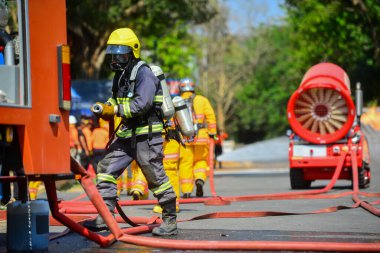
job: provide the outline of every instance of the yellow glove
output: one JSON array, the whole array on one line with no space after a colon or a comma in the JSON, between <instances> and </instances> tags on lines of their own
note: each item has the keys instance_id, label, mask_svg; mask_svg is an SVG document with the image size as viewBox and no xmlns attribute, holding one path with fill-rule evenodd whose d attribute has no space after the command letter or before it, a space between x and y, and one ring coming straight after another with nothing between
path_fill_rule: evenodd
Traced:
<instances>
[{"instance_id":1,"label":"yellow glove","mask_svg":"<svg viewBox=\"0 0 380 253\"><path fill-rule=\"evenodd\" d=\"M105 120L109 120L112 119L117 112L117 106L110 105L98 102L96 104L92 106L91 110L96 116L101 118Z\"/></svg>"}]
</instances>

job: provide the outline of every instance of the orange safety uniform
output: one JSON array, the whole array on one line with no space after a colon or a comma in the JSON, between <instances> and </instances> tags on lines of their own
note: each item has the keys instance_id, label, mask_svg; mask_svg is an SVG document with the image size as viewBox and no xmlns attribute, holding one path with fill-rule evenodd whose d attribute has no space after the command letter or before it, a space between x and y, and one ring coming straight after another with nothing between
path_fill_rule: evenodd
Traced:
<instances>
[{"instance_id":1,"label":"orange safety uniform","mask_svg":"<svg viewBox=\"0 0 380 253\"><path fill-rule=\"evenodd\" d=\"M99 123L100 127L94 129L92 133L92 145L91 145L93 149L93 165L96 172L98 162L100 161L103 155L106 150L106 146L109 140L109 126L108 122L101 119L100 118Z\"/></svg>"},{"instance_id":2,"label":"orange safety uniform","mask_svg":"<svg viewBox=\"0 0 380 253\"><path fill-rule=\"evenodd\" d=\"M79 142L78 132L77 128L75 124L70 124L69 126L70 144L70 153L74 158L73 154L74 154L81 151L81 148Z\"/></svg>"},{"instance_id":3,"label":"orange safety uniform","mask_svg":"<svg viewBox=\"0 0 380 253\"><path fill-rule=\"evenodd\" d=\"M91 154L93 150L92 141L92 132L89 126L85 126L82 130L83 133L85 137L87 145L88 150L90 154Z\"/></svg>"},{"instance_id":4,"label":"orange safety uniform","mask_svg":"<svg viewBox=\"0 0 380 253\"><path fill-rule=\"evenodd\" d=\"M216 117L213 109L209 101L206 97L199 95L195 95L195 92L187 91L181 94L182 98L188 101L192 104L192 112L194 120L194 123L197 127L197 134L194 139L194 142L186 143L186 148L181 148L180 171L180 181L181 189L183 194L191 194L194 188L194 181L199 179L206 183L207 173L209 169L207 161L208 161L209 147L208 149L209 141L209 135L216 135Z\"/></svg>"}]
</instances>

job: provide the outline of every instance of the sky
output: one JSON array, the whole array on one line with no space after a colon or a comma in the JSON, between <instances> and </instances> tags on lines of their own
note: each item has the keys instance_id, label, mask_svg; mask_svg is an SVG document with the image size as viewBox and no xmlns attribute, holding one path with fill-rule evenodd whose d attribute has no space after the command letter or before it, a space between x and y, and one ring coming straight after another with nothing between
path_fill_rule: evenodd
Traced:
<instances>
[{"instance_id":1,"label":"sky","mask_svg":"<svg viewBox=\"0 0 380 253\"><path fill-rule=\"evenodd\" d=\"M246 30L250 27L255 26L261 23L270 23L279 22L285 15L284 11L279 6L284 3L284 0L224 0L225 4L229 7L230 12L230 16L229 27L232 33L244 32Z\"/></svg>"}]
</instances>

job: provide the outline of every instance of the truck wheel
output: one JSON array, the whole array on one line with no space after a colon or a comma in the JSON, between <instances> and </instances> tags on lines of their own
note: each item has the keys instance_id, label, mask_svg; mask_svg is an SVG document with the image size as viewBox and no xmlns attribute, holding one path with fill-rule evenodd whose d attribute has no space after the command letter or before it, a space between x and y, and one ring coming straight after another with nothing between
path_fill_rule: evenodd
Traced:
<instances>
[{"instance_id":1,"label":"truck wheel","mask_svg":"<svg viewBox=\"0 0 380 253\"><path fill-rule=\"evenodd\" d=\"M309 180L305 180L304 177L304 173L302 169L296 169L290 168L290 178L291 188L294 189L306 189L310 188L311 184L311 181Z\"/></svg>"},{"instance_id":2,"label":"truck wheel","mask_svg":"<svg viewBox=\"0 0 380 253\"><path fill-rule=\"evenodd\" d=\"M359 189L368 188L370 184L370 168L368 163L364 161L363 160L363 166L358 170L359 184Z\"/></svg>"}]
</instances>

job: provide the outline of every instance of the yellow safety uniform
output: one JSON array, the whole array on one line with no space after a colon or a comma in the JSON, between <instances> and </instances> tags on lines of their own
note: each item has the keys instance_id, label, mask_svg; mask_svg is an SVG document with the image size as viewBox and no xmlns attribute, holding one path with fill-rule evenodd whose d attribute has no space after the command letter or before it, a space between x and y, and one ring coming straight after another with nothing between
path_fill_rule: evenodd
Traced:
<instances>
[{"instance_id":1,"label":"yellow safety uniform","mask_svg":"<svg viewBox=\"0 0 380 253\"><path fill-rule=\"evenodd\" d=\"M139 167L135 161L134 160L131 164L132 178L131 192L137 191L141 196L140 199L148 199L149 195L148 184L146 179L142 172L141 168L139 168Z\"/></svg>"},{"instance_id":2,"label":"yellow safety uniform","mask_svg":"<svg viewBox=\"0 0 380 253\"><path fill-rule=\"evenodd\" d=\"M195 95L195 92L187 91L181 94L181 97L186 100L192 100L192 112L195 123L197 127L197 134L194 139L194 142L186 144L186 149L181 149L180 170L180 179L181 189L183 194L192 192L194 187L194 181L200 179L204 182L206 181L209 168L207 163L208 159L208 155L209 135L216 135L216 117L213 109L209 101L206 97L199 95Z\"/></svg>"}]
</instances>

